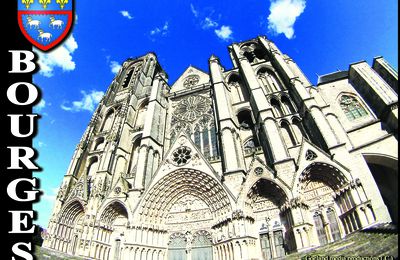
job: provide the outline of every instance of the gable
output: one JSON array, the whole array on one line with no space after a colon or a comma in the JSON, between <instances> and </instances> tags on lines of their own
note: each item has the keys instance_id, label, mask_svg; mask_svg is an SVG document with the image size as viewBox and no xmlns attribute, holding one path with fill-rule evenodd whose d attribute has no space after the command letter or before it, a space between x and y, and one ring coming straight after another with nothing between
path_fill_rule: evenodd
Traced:
<instances>
[{"instance_id":1,"label":"gable","mask_svg":"<svg viewBox=\"0 0 400 260\"><path fill-rule=\"evenodd\" d=\"M184 72L171 87L170 93L173 93L192 89L194 87L209 83L210 82L210 78L208 74L204 72L197 68L190 65Z\"/></svg>"}]
</instances>

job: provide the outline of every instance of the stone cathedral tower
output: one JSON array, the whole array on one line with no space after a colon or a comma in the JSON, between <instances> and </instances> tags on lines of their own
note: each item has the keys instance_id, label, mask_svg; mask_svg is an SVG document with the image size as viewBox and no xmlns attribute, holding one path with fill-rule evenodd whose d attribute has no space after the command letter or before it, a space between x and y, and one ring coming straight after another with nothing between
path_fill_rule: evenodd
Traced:
<instances>
[{"instance_id":1,"label":"stone cathedral tower","mask_svg":"<svg viewBox=\"0 0 400 260\"><path fill-rule=\"evenodd\" d=\"M75 152L58 194L44 244L47 248L88 259L202 259L206 260L245 259L270 259L320 246L340 239L347 235L377 223L393 222L397 224L398 201L397 188L397 140L398 116L397 73L381 57L375 58L372 68L365 62L352 63L348 70L321 76L317 86L312 85L292 59L283 53L270 41L263 36L245 42L232 44L228 49L233 65L232 69L225 69L216 56L209 58L209 74L190 65L172 86L167 83L167 77L153 53L133 59L126 60L98 106Z\"/></svg>"}]
</instances>

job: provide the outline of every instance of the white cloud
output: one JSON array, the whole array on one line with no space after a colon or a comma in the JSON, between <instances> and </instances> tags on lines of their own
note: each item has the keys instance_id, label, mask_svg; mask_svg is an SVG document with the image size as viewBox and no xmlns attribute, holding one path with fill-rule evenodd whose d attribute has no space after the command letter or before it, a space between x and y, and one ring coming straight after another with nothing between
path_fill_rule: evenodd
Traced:
<instances>
[{"instance_id":1,"label":"white cloud","mask_svg":"<svg viewBox=\"0 0 400 260\"><path fill-rule=\"evenodd\" d=\"M233 32L232 31L230 27L231 26L227 26L223 25L220 29L216 29L215 32L217 36L221 39L225 41L227 41L232 38L231 36Z\"/></svg>"},{"instance_id":2,"label":"white cloud","mask_svg":"<svg viewBox=\"0 0 400 260\"><path fill-rule=\"evenodd\" d=\"M292 39L294 35L294 31L293 27L296 20L303 12L306 6L306 0L277 0L272 2L270 8L270 14L268 17L268 29L278 34L283 33L288 39Z\"/></svg>"},{"instance_id":3,"label":"white cloud","mask_svg":"<svg viewBox=\"0 0 400 260\"><path fill-rule=\"evenodd\" d=\"M47 146L44 142L40 141L38 141L37 145L38 143L38 147L42 148L40 147L46 147Z\"/></svg>"},{"instance_id":4,"label":"white cloud","mask_svg":"<svg viewBox=\"0 0 400 260\"><path fill-rule=\"evenodd\" d=\"M169 27L169 25L168 21L166 21L163 26L164 27L158 28L160 27L157 27L154 29L150 31L150 36L153 36L154 37L159 35L163 36L167 35ZM156 39L152 38L152 42L153 41Z\"/></svg>"},{"instance_id":5,"label":"white cloud","mask_svg":"<svg viewBox=\"0 0 400 260\"><path fill-rule=\"evenodd\" d=\"M120 12L122 15L123 16L130 20L130 19L134 19L133 18L128 11L124 10L120 11Z\"/></svg>"},{"instance_id":6,"label":"white cloud","mask_svg":"<svg viewBox=\"0 0 400 260\"><path fill-rule=\"evenodd\" d=\"M100 101L105 93L102 91L97 91L93 90L89 93L84 92L86 91L80 91L83 96L81 100L72 102L72 106L67 104L71 102L66 101L61 105L61 108L66 111L77 112L85 110L92 112L94 111L95 107Z\"/></svg>"},{"instance_id":7,"label":"white cloud","mask_svg":"<svg viewBox=\"0 0 400 260\"><path fill-rule=\"evenodd\" d=\"M218 27L218 22L213 18L211 17L213 16L215 12L214 9L207 8L207 11L205 11L201 12L195 9L193 5L194 4L190 4L192 15L197 19L195 19L200 25L203 30L207 30L208 29ZM209 15L204 15L204 12L207 12L208 14ZM220 14L219 17L221 16Z\"/></svg>"},{"instance_id":8,"label":"white cloud","mask_svg":"<svg viewBox=\"0 0 400 260\"><path fill-rule=\"evenodd\" d=\"M191 10L192 12L195 17L198 17L199 13L194 7L192 3L190 4Z\"/></svg>"},{"instance_id":9,"label":"white cloud","mask_svg":"<svg viewBox=\"0 0 400 260\"><path fill-rule=\"evenodd\" d=\"M58 67L62 69L62 71L72 71L75 69L76 65L73 59L72 55L78 47L78 45L75 39L72 34L71 35L65 42L65 43L48 53L44 53L39 51L37 53L39 57L38 61L40 68L39 73L46 77L52 77L54 74L54 69Z\"/></svg>"},{"instance_id":10,"label":"white cloud","mask_svg":"<svg viewBox=\"0 0 400 260\"><path fill-rule=\"evenodd\" d=\"M110 61L110 67L111 71L113 74L117 74L122 66L116 61Z\"/></svg>"},{"instance_id":11,"label":"white cloud","mask_svg":"<svg viewBox=\"0 0 400 260\"><path fill-rule=\"evenodd\" d=\"M206 17L202 23L202 29L206 29L214 27L217 27L218 25L218 23L210 18L211 17Z\"/></svg>"},{"instance_id":12,"label":"white cloud","mask_svg":"<svg viewBox=\"0 0 400 260\"><path fill-rule=\"evenodd\" d=\"M41 112L46 106L46 101L43 99L41 99L41 100L38 104L33 107L33 110L36 112Z\"/></svg>"}]
</instances>

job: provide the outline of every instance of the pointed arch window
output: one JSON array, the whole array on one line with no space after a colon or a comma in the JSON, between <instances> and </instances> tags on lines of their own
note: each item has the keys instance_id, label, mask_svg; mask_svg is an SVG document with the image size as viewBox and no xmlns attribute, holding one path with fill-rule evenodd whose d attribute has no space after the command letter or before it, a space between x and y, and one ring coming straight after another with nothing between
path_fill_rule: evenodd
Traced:
<instances>
[{"instance_id":1,"label":"pointed arch window","mask_svg":"<svg viewBox=\"0 0 400 260\"><path fill-rule=\"evenodd\" d=\"M143 103L137 113L136 124L135 123L135 128L142 128L144 126L145 118L148 107L148 101L147 101Z\"/></svg>"},{"instance_id":2,"label":"pointed arch window","mask_svg":"<svg viewBox=\"0 0 400 260\"><path fill-rule=\"evenodd\" d=\"M129 71L124 79L122 86L123 89L127 87L128 86L131 79L133 73L133 69Z\"/></svg>"},{"instance_id":3,"label":"pointed arch window","mask_svg":"<svg viewBox=\"0 0 400 260\"><path fill-rule=\"evenodd\" d=\"M105 145L105 141L104 137L102 137L98 138L95 142L93 151L94 150L95 151L103 149Z\"/></svg>"},{"instance_id":4,"label":"pointed arch window","mask_svg":"<svg viewBox=\"0 0 400 260\"><path fill-rule=\"evenodd\" d=\"M204 128L202 133L203 145L203 153L206 158L208 158L210 155L210 150L209 139L209 135L208 128Z\"/></svg>"},{"instance_id":5,"label":"pointed arch window","mask_svg":"<svg viewBox=\"0 0 400 260\"><path fill-rule=\"evenodd\" d=\"M269 80L269 73L268 73L266 68L262 68L257 72L257 76L259 80L264 87L266 91L267 94L270 93L274 92L274 90L271 85L271 82Z\"/></svg>"},{"instance_id":6,"label":"pointed arch window","mask_svg":"<svg viewBox=\"0 0 400 260\"><path fill-rule=\"evenodd\" d=\"M216 133L216 129L214 125L213 124L209 127L211 127L210 131L210 135L212 148L211 151L212 149L212 156L218 156L217 141Z\"/></svg>"},{"instance_id":7,"label":"pointed arch window","mask_svg":"<svg viewBox=\"0 0 400 260\"><path fill-rule=\"evenodd\" d=\"M302 124L299 119L295 118L292 121L292 125L294 132L295 135L298 142L299 143L301 142L302 138L303 137L307 139L308 139L307 135L304 129Z\"/></svg>"},{"instance_id":8,"label":"pointed arch window","mask_svg":"<svg viewBox=\"0 0 400 260\"><path fill-rule=\"evenodd\" d=\"M251 151L256 148L256 145L253 139L251 139L247 141L244 145L244 149L246 153Z\"/></svg>"},{"instance_id":9,"label":"pointed arch window","mask_svg":"<svg viewBox=\"0 0 400 260\"><path fill-rule=\"evenodd\" d=\"M111 129L114 119L114 109L111 109L107 114L101 131L107 131Z\"/></svg>"},{"instance_id":10,"label":"pointed arch window","mask_svg":"<svg viewBox=\"0 0 400 260\"><path fill-rule=\"evenodd\" d=\"M292 114L296 112L291 102L287 96L282 96L281 99L282 102L287 111L287 113Z\"/></svg>"},{"instance_id":11,"label":"pointed arch window","mask_svg":"<svg viewBox=\"0 0 400 260\"><path fill-rule=\"evenodd\" d=\"M238 122L241 128L241 129L250 130L254 128L254 124L252 118L250 110L244 110L240 112L237 115Z\"/></svg>"},{"instance_id":12,"label":"pointed arch window","mask_svg":"<svg viewBox=\"0 0 400 260\"><path fill-rule=\"evenodd\" d=\"M237 74L233 74L229 77L228 81L228 85L230 85L232 91L233 101L235 103L246 101L250 100L249 99L249 95L245 87L244 86L242 81L239 75Z\"/></svg>"},{"instance_id":13,"label":"pointed arch window","mask_svg":"<svg viewBox=\"0 0 400 260\"><path fill-rule=\"evenodd\" d=\"M197 147L201 150L201 142L200 131L198 126L196 126L194 133L194 142Z\"/></svg>"},{"instance_id":14,"label":"pointed arch window","mask_svg":"<svg viewBox=\"0 0 400 260\"><path fill-rule=\"evenodd\" d=\"M343 95L340 99L340 105L346 116L349 121L352 121L358 118L361 118L367 116L368 114L366 110L357 99L356 97L348 95Z\"/></svg>"},{"instance_id":15,"label":"pointed arch window","mask_svg":"<svg viewBox=\"0 0 400 260\"><path fill-rule=\"evenodd\" d=\"M129 177L132 177L133 175L136 171L136 166L138 161L140 145L141 138L139 137L133 142L132 146L130 158L128 169L129 169Z\"/></svg>"},{"instance_id":16,"label":"pointed arch window","mask_svg":"<svg viewBox=\"0 0 400 260\"><path fill-rule=\"evenodd\" d=\"M274 92L275 91L281 91L283 89L277 79L274 75L269 74L267 80L268 78L268 81L270 85Z\"/></svg>"},{"instance_id":17,"label":"pointed arch window","mask_svg":"<svg viewBox=\"0 0 400 260\"><path fill-rule=\"evenodd\" d=\"M333 241L337 241L337 240L341 239L340 231L336 216L336 215L333 209L332 208L328 208L326 213L329 224L329 225L331 232Z\"/></svg>"},{"instance_id":18,"label":"pointed arch window","mask_svg":"<svg viewBox=\"0 0 400 260\"><path fill-rule=\"evenodd\" d=\"M87 176L89 177L94 176L98 168L98 158L96 157L94 157L91 161L87 169Z\"/></svg>"},{"instance_id":19,"label":"pointed arch window","mask_svg":"<svg viewBox=\"0 0 400 260\"><path fill-rule=\"evenodd\" d=\"M287 146L287 147L291 147L295 145L296 145L296 141L293 135L289 125L287 122L282 122L281 125L282 132L283 138Z\"/></svg>"},{"instance_id":20,"label":"pointed arch window","mask_svg":"<svg viewBox=\"0 0 400 260\"><path fill-rule=\"evenodd\" d=\"M314 216L313 217L319 241L321 246L327 244L328 242L328 241L324 227L324 224L322 216L319 212L315 212Z\"/></svg>"},{"instance_id":21,"label":"pointed arch window","mask_svg":"<svg viewBox=\"0 0 400 260\"><path fill-rule=\"evenodd\" d=\"M282 117L284 114L280 103L277 99L273 98L271 100L271 104L275 111L276 117Z\"/></svg>"},{"instance_id":22,"label":"pointed arch window","mask_svg":"<svg viewBox=\"0 0 400 260\"><path fill-rule=\"evenodd\" d=\"M177 135L175 131L171 131L170 136L170 141L171 139L170 143L172 144L175 140L176 138L176 134Z\"/></svg>"}]
</instances>

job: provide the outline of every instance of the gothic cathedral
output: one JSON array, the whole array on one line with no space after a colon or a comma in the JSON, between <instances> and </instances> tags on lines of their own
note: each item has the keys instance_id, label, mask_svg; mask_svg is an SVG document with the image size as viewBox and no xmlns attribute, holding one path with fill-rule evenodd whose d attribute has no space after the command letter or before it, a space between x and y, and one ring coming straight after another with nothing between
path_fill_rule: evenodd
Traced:
<instances>
[{"instance_id":1,"label":"gothic cathedral","mask_svg":"<svg viewBox=\"0 0 400 260\"><path fill-rule=\"evenodd\" d=\"M289 56L281 52L273 42L262 36L251 40L230 45L228 49L233 65L232 69L225 69L216 56L209 57L209 73L190 65L173 85L169 85L167 76L153 53L125 61L98 106L75 152L61 185L49 224L44 244L46 248L87 259L133 260L227 260L272 259L328 244L377 223L398 223L398 151L398 73L381 57L375 58L372 67L364 61L351 64L348 71L339 71L319 77L317 86L313 85Z\"/></svg>"}]
</instances>

